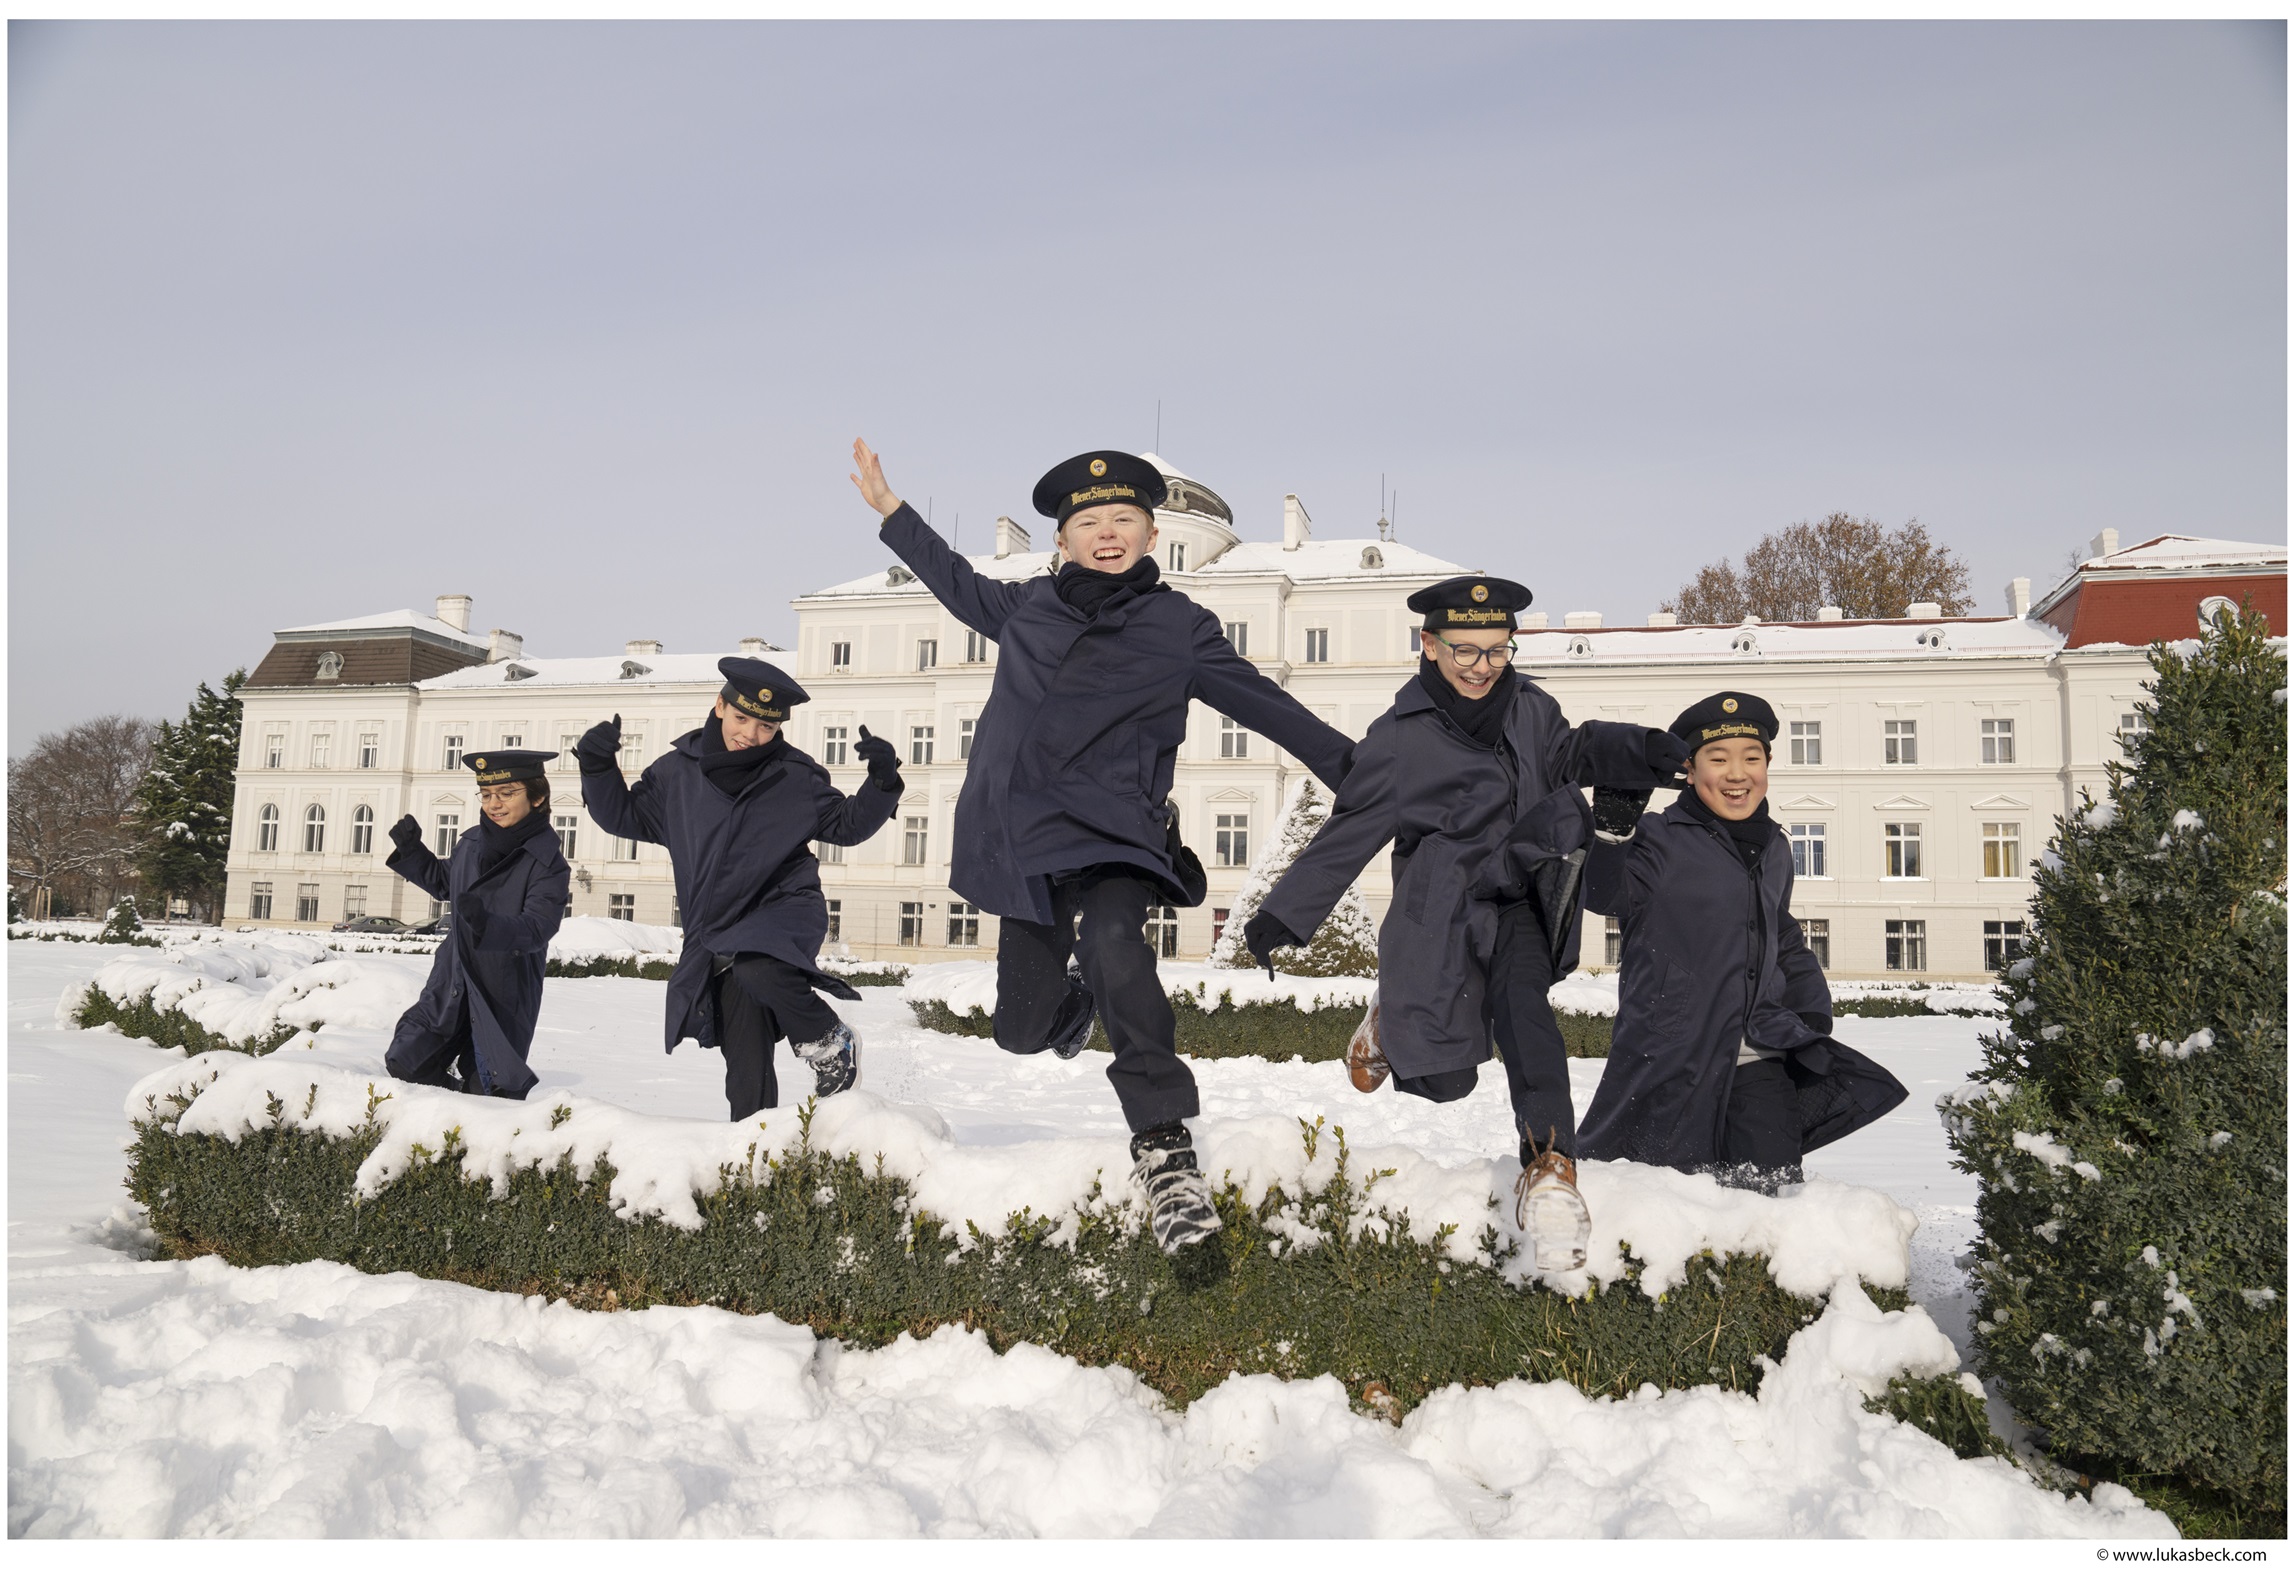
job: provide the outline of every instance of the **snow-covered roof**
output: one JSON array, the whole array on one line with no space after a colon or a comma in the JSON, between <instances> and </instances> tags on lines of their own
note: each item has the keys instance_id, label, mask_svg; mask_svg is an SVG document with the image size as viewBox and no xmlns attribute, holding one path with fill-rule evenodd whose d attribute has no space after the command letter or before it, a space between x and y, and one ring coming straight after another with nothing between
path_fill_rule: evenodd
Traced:
<instances>
[{"instance_id":1,"label":"snow-covered roof","mask_svg":"<svg viewBox=\"0 0 2295 1570\"><path fill-rule=\"evenodd\" d=\"M829 598L928 593L924 585L898 564L862 577L816 590L798 597L800 601ZM1018 553L1000 558L992 554L964 557L983 576L1006 581L1017 581L1045 572L1055 558L1051 551ZM902 581L891 581L897 575Z\"/></svg>"},{"instance_id":2,"label":"snow-covered roof","mask_svg":"<svg viewBox=\"0 0 2295 1570\"><path fill-rule=\"evenodd\" d=\"M1199 570L1202 577L1280 572L1295 581L1453 576L1469 569L1393 541L1358 539L1305 540L1295 549L1286 550L1279 542L1241 542Z\"/></svg>"},{"instance_id":3,"label":"snow-covered roof","mask_svg":"<svg viewBox=\"0 0 2295 1570\"><path fill-rule=\"evenodd\" d=\"M347 632L413 630L483 649L487 643L485 636L471 633L433 616L405 608L371 615L277 630L277 636Z\"/></svg>"},{"instance_id":4,"label":"snow-covered roof","mask_svg":"<svg viewBox=\"0 0 2295 1570\"><path fill-rule=\"evenodd\" d=\"M2064 636L2053 627L2029 618L1896 619L1805 623L1759 623L1713 626L1526 629L1517 635L1518 663L1534 671L1560 671L1574 666L1659 663L1751 664L1766 661L1888 660L2052 654L2064 645Z\"/></svg>"},{"instance_id":5,"label":"snow-covered roof","mask_svg":"<svg viewBox=\"0 0 2295 1570\"><path fill-rule=\"evenodd\" d=\"M738 655L738 651L704 653L627 655L541 659L524 657L461 669L415 684L426 691L495 689L507 686L550 687L605 685L647 686L704 684L713 687L723 684L717 662ZM644 673L624 678L625 665L645 667Z\"/></svg>"},{"instance_id":6,"label":"snow-covered roof","mask_svg":"<svg viewBox=\"0 0 2295 1570\"><path fill-rule=\"evenodd\" d=\"M2110 571L2133 570L2184 570L2207 567L2286 565L2289 550L2283 545L2168 534L2082 563L2082 567Z\"/></svg>"}]
</instances>

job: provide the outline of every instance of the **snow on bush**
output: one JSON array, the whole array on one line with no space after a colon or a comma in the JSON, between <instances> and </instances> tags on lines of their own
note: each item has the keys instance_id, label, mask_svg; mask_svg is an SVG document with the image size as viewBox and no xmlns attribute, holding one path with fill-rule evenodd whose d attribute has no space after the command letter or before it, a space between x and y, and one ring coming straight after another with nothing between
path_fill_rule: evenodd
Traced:
<instances>
[{"instance_id":1,"label":"snow on bush","mask_svg":"<svg viewBox=\"0 0 2295 1570\"><path fill-rule=\"evenodd\" d=\"M564 963L631 957L659 957L675 961L682 949L682 932L679 928L647 925L596 916L567 917L549 944L547 959Z\"/></svg>"},{"instance_id":2,"label":"snow on bush","mask_svg":"<svg viewBox=\"0 0 2295 1570\"><path fill-rule=\"evenodd\" d=\"M1243 943L1244 929L1267 895L1328 821L1332 799L1312 776L1302 776L1277 826L1252 864L1232 904L1220 937L1207 957L1211 966L1222 969L1260 968ZM1358 886L1351 884L1305 946L1276 949L1273 956L1279 975L1376 977L1378 967L1377 932Z\"/></svg>"},{"instance_id":3,"label":"snow on bush","mask_svg":"<svg viewBox=\"0 0 2295 1570\"><path fill-rule=\"evenodd\" d=\"M178 1012L212 1034L236 1041L265 1038L284 1026L312 1030L324 1027L389 1030L420 993L421 973L403 965L340 955L322 937L291 932L268 933L185 944L117 959L103 966L85 986L67 987L59 998L55 1020L67 1028L75 1027L93 989L116 1005L143 1004L155 1010Z\"/></svg>"},{"instance_id":4,"label":"snow on bush","mask_svg":"<svg viewBox=\"0 0 2295 1570\"><path fill-rule=\"evenodd\" d=\"M1165 961L1157 967L1167 995L1176 1001L1184 997L1205 1013L1228 1007L1284 1002L1305 1012L1327 1009L1349 1010L1360 1016L1376 987L1375 978L1343 976L1311 977L1280 974L1270 981L1264 970L1240 971L1203 964ZM915 967L902 987L902 997L909 1004L938 1003L960 1017L974 1010L992 1017L996 1001L996 965L987 961L954 961Z\"/></svg>"}]
</instances>

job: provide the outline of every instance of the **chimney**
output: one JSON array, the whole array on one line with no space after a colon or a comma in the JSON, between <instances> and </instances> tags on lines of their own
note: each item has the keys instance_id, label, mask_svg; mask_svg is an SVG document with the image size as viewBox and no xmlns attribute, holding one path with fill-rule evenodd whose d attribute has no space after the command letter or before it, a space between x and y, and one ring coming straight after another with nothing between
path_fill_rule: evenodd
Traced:
<instances>
[{"instance_id":1,"label":"chimney","mask_svg":"<svg viewBox=\"0 0 2295 1570\"><path fill-rule=\"evenodd\" d=\"M1549 626L1549 613L1542 611L1524 613L1520 618L1521 627L1525 630L1546 630Z\"/></svg>"},{"instance_id":2,"label":"chimney","mask_svg":"<svg viewBox=\"0 0 2295 1570\"><path fill-rule=\"evenodd\" d=\"M1646 621L1647 627L1673 627L1678 625L1677 613L1660 611L1649 614Z\"/></svg>"},{"instance_id":3,"label":"chimney","mask_svg":"<svg viewBox=\"0 0 2295 1570\"><path fill-rule=\"evenodd\" d=\"M744 637L739 644L741 654L746 657L756 658L775 650L774 646L761 637Z\"/></svg>"},{"instance_id":4,"label":"chimney","mask_svg":"<svg viewBox=\"0 0 2295 1570\"><path fill-rule=\"evenodd\" d=\"M625 645L625 655L632 658L643 656L659 656L663 651L663 646L660 640L639 639L628 641Z\"/></svg>"},{"instance_id":5,"label":"chimney","mask_svg":"<svg viewBox=\"0 0 2295 1570\"><path fill-rule=\"evenodd\" d=\"M1941 605L1937 602L1924 602L1909 603L1905 615L1907 619L1933 620L1942 618Z\"/></svg>"},{"instance_id":6,"label":"chimney","mask_svg":"<svg viewBox=\"0 0 2295 1570\"><path fill-rule=\"evenodd\" d=\"M2090 541L2089 552L2091 558L2113 555L2118 549L2118 534L2116 529L2103 529Z\"/></svg>"},{"instance_id":7,"label":"chimney","mask_svg":"<svg viewBox=\"0 0 2295 1570\"><path fill-rule=\"evenodd\" d=\"M995 536L995 556L999 559L1028 552L1031 547L1028 529L1008 516L1000 516L996 519Z\"/></svg>"},{"instance_id":8,"label":"chimney","mask_svg":"<svg viewBox=\"0 0 2295 1570\"><path fill-rule=\"evenodd\" d=\"M522 656L522 635L496 628L491 630L489 637L487 662L491 664L518 659Z\"/></svg>"},{"instance_id":9,"label":"chimney","mask_svg":"<svg viewBox=\"0 0 2295 1570\"><path fill-rule=\"evenodd\" d=\"M1835 605L1820 606L1816 618L1820 622L1838 622L1844 620L1844 615L1842 607Z\"/></svg>"},{"instance_id":10,"label":"chimney","mask_svg":"<svg viewBox=\"0 0 2295 1570\"><path fill-rule=\"evenodd\" d=\"M1564 615L1564 627L1570 629L1596 629L1601 627L1603 623L1602 613L1594 611L1571 611Z\"/></svg>"},{"instance_id":11,"label":"chimney","mask_svg":"<svg viewBox=\"0 0 2295 1570\"><path fill-rule=\"evenodd\" d=\"M1284 501L1284 521L1283 550L1294 551L1311 538L1311 520L1295 494L1286 494Z\"/></svg>"},{"instance_id":12,"label":"chimney","mask_svg":"<svg viewBox=\"0 0 2295 1570\"><path fill-rule=\"evenodd\" d=\"M2006 594L2009 612L2013 616L2021 618L2027 615L2031 601L2031 580L2027 577L2019 577L2012 580L2007 587Z\"/></svg>"},{"instance_id":13,"label":"chimney","mask_svg":"<svg viewBox=\"0 0 2295 1570\"><path fill-rule=\"evenodd\" d=\"M472 597L468 595L444 595L436 597L434 613L436 618L463 632L469 631Z\"/></svg>"}]
</instances>

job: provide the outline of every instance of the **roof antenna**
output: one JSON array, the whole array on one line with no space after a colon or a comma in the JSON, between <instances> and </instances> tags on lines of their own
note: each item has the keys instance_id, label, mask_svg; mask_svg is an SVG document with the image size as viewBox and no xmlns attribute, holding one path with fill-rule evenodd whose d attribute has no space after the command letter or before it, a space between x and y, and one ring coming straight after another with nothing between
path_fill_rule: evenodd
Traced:
<instances>
[{"instance_id":1,"label":"roof antenna","mask_svg":"<svg viewBox=\"0 0 2295 1570\"><path fill-rule=\"evenodd\" d=\"M1153 450L1160 454L1161 448L1160 430L1161 422L1161 402L1160 397L1157 401L1156 418L1155 445Z\"/></svg>"},{"instance_id":2,"label":"roof antenna","mask_svg":"<svg viewBox=\"0 0 2295 1570\"><path fill-rule=\"evenodd\" d=\"M952 526L951 545L952 552L957 551L961 527L961 513L959 512L954 515Z\"/></svg>"}]
</instances>

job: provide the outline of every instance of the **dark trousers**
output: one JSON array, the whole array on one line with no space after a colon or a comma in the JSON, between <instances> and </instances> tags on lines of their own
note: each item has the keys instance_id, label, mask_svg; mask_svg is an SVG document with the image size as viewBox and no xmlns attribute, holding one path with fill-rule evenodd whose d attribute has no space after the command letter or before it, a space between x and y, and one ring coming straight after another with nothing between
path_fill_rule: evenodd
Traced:
<instances>
[{"instance_id":1,"label":"dark trousers","mask_svg":"<svg viewBox=\"0 0 2295 1570\"><path fill-rule=\"evenodd\" d=\"M1766 1059L1735 1066L1725 1116L1721 1161L1727 1168L1750 1168L1771 1181L1801 1182L1802 1134L1798 1093L1783 1060Z\"/></svg>"},{"instance_id":2,"label":"dark trousers","mask_svg":"<svg viewBox=\"0 0 2295 1570\"><path fill-rule=\"evenodd\" d=\"M476 1050L466 1013L452 1037L422 1060L410 1062L385 1062L389 1072L402 1081L477 1094L486 1094L477 1072Z\"/></svg>"},{"instance_id":3,"label":"dark trousers","mask_svg":"<svg viewBox=\"0 0 2295 1570\"><path fill-rule=\"evenodd\" d=\"M994 1040L1005 1050L1022 1054L1042 1052L1067 985L1066 968L1072 951L1091 990L1115 1057L1107 1073L1133 1133L1197 1115L1200 1109L1194 1077L1174 1049L1174 1014L1157 974L1156 955L1143 934L1148 906L1165 902L1161 890L1127 869L1092 872L1054 884L1055 919L1048 926L1005 916L1000 924Z\"/></svg>"},{"instance_id":4,"label":"dark trousers","mask_svg":"<svg viewBox=\"0 0 2295 1570\"><path fill-rule=\"evenodd\" d=\"M725 1085L731 1120L737 1122L777 1105L777 1082L772 1061L774 1043L785 1036L794 1043L811 1043L827 1037L838 1025L838 1016L813 991L809 981L801 972L768 955L736 955L730 968L712 977L719 1048L725 1060Z\"/></svg>"},{"instance_id":5,"label":"dark trousers","mask_svg":"<svg viewBox=\"0 0 2295 1570\"><path fill-rule=\"evenodd\" d=\"M1485 1017L1505 1067L1517 1135L1544 1146L1550 1135L1557 1150L1575 1157L1575 1123L1565 1045L1547 995L1555 979L1550 949L1541 922L1527 901L1500 906L1493 954L1486 979ZM1441 1103L1464 1098L1475 1090L1479 1066L1417 1077L1395 1076L1395 1089Z\"/></svg>"}]
</instances>

